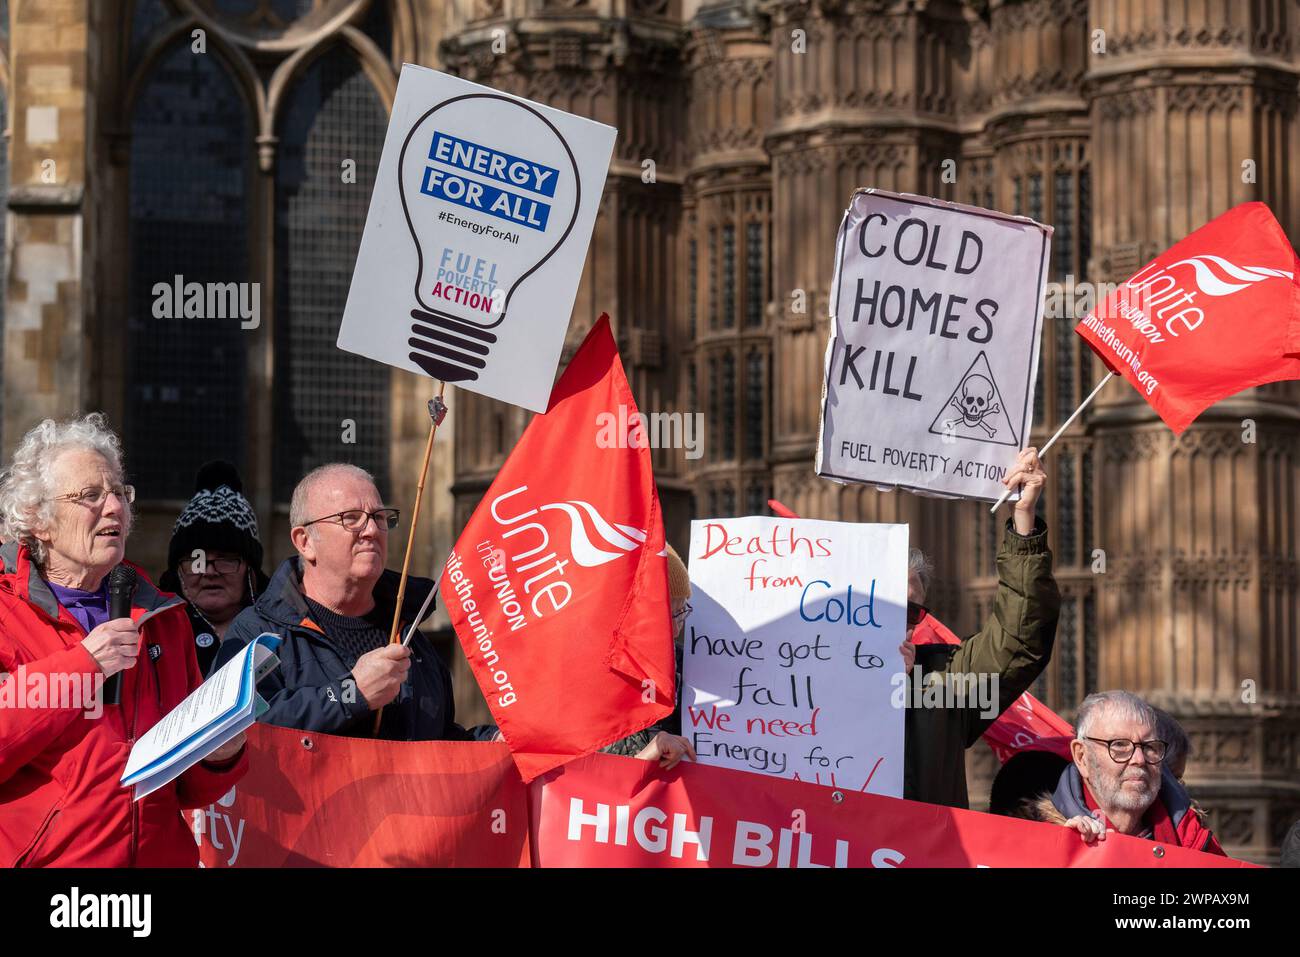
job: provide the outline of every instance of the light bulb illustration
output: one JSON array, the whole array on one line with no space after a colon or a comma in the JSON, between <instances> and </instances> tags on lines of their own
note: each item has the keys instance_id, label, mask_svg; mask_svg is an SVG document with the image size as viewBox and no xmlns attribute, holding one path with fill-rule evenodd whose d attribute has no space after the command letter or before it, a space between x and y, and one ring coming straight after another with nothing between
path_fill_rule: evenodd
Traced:
<instances>
[{"instance_id":1,"label":"light bulb illustration","mask_svg":"<svg viewBox=\"0 0 1300 957\"><path fill-rule=\"evenodd\" d=\"M485 367L506 316L522 305L514 301L521 284L565 244L577 219L582 194L574 151L554 124L533 106L500 94L474 93L447 98L424 113L408 132L400 153L398 182L403 211L419 257L414 291L418 307L411 310L410 360L434 378L449 382L474 381ZM515 146L508 151L495 144L507 130L513 144L527 143L527 157Z\"/></svg>"}]
</instances>

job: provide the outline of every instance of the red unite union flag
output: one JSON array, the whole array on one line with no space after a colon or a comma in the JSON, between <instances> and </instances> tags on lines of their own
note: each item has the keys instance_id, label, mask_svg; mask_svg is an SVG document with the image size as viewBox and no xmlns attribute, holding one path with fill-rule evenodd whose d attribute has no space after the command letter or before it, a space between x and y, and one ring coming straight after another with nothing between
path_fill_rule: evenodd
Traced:
<instances>
[{"instance_id":1,"label":"red unite union flag","mask_svg":"<svg viewBox=\"0 0 1300 957\"><path fill-rule=\"evenodd\" d=\"M1186 237L1132 277L1082 320L1075 329L1112 372L1124 375L1177 435L1214 402L1256 385L1300 377L1300 261L1267 205L1254 201L1235 207Z\"/></svg>"},{"instance_id":2,"label":"red unite union flag","mask_svg":"<svg viewBox=\"0 0 1300 957\"><path fill-rule=\"evenodd\" d=\"M675 665L663 522L645 433L606 316L602 314L552 391L548 412L535 416L475 511L448 558L441 580L441 594L475 677L525 781L654 724L675 705Z\"/></svg>"}]
</instances>

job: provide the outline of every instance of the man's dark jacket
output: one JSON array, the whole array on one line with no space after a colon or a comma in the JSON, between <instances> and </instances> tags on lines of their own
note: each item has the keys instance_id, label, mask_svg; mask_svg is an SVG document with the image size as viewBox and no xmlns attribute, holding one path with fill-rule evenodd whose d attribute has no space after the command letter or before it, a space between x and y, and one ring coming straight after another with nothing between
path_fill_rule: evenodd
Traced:
<instances>
[{"instance_id":1,"label":"man's dark jacket","mask_svg":"<svg viewBox=\"0 0 1300 957\"><path fill-rule=\"evenodd\" d=\"M235 618L223 639L213 670L223 665L259 634L270 632L282 637L279 667L259 683L259 691L271 707L262 720L271 725L355 737L372 737L373 713L328 636L312 618L302 593L299 558L285 559L258 600ZM426 636L417 631L411 642L411 668L397 698L385 707L378 737L390 740L487 740L496 733L495 727L484 726L468 731L455 723L453 691L449 670ZM399 575L386 569L373 589L378 621L391 622ZM403 634L435 583L425 578L408 577L402 612Z\"/></svg>"},{"instance_id":2,"label":"man's dark jacket","mask_svg":"<svg viewBox=\"0 0 1300 957\"><path fill-rule=\"evenodd\" d=\"M996 560L999 579L993 610L980 632L957 645L933 644L918 646L906 698L904 798L961 808L968 808L965 754L997 716L984 717L978 705L969 707L911 708L914 687L931 675L996 674L998 678L997 714L1002 714L1032 683L1048 664L1055 636L1060 606L1060 594L1052 574L1052 555L1046 544L1046 527L1040 518L1029 536L1018 535L1009 520Z\"/></svg>"}]
</instances>

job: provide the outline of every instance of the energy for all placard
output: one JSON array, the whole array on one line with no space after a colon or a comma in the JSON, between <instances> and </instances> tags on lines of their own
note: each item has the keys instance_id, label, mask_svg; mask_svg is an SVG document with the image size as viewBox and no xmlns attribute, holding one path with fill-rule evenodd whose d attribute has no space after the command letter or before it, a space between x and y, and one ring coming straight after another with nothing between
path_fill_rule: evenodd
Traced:
<instances>
[{"instance_id":1,"label":"energy for all placard","mask_svg":"<svg viewBox=\"0 0 1300 957\"><path fill-rule=\"evenodd\" d=\"M832 328L825 361L826 374L816 472L829 479L908 489L925 494L996 500L1004 489L1000 483L1030 431L1052 228L1025 218L923 197L867 188L854 193L839 230L832 294Z\"/></svg>"},{"instance_id":2,"label":"energy for all placard","mask_svg":"<svg viewBox=\"0 0 1300 957\"><path fill-rule=\"evenodd\" d=\"M617 133L612 127L408 63L401 74L337 344L342 349L536 411L546 410Z\"/></svg>"}]
</instances>

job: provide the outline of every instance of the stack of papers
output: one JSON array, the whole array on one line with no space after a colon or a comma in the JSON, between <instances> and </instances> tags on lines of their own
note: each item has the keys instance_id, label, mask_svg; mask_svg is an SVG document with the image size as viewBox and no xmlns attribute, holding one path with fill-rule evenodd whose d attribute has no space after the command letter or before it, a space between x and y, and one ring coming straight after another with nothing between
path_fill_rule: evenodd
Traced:
<instances>
[{"instance_id":1,"label":"stack of papers","mask_svg":"<svg viewBox=\"0 0 1300 957\"><path fill-rule=\"evenodd\" d=\"M135 786L134 800L138 800L167 784L253 724L270 707L256 692L257 682L278 665L279 659L274 653L282 640L276 634L264 633L244 647L238 655L216 672L135 743L121 779L122 786Z\"/></svg>"}]
</instances>

